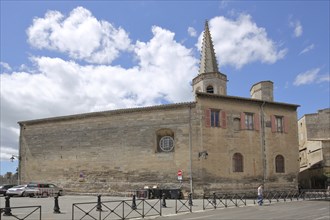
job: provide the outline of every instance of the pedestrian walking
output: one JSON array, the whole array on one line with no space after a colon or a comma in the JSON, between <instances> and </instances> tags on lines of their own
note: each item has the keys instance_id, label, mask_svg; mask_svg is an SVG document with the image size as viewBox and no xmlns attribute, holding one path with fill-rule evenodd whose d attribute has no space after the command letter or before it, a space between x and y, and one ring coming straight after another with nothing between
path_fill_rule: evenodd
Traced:
<instances>
[{"instance_id":1,"label":"pedestrian walking","mask_svg":"<svg viewBox=\"0 0 330 220\"><path fill-rule=\"evenodd\" d=\"M257 190L257 192L258 196L257 201L260 207L261 206L263 205L263 184L259 185L259 186Z\"/></svg>"}]
</instances>

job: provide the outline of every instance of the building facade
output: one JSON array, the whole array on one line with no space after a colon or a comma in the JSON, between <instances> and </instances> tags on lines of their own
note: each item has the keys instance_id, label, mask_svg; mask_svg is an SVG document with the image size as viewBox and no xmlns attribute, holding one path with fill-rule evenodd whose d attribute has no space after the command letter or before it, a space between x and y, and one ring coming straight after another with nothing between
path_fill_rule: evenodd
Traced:
<instances>
[{"instance_id":1,"label":"building facade","mask_svg":"<svg viewBox=\"0 0 330 220\"><path fill-rule=\"evenodd\" d=\"M264 183L266 188L296 189L299 169L299 157L297 119L297 105L273 101L273 84L270 80L257 83L251 87L251 98L227 96L227 76L219 71L207 22L205 23L200 69L192 84L196 100L192 102L138 108L114 110L19 122L20 128L20 179L22 183L33 181L54 182L70 191L115 193L155 186L166 188L181 188L185 191L197 194L214 191L255 189L259 183ZM182 171L182 180L178 179L177 171Z\"/></svg>"},{"instance_id":2,"label":"building facade","mask_svg":"<svg viewBox=\"0 0 330 220\"><path fill-rule=\"evenodd\" d=\"M304 115L298 122L300 164L299 183L302 188L308 188L321 189L327 188L330 184L330 108L320 110L316 113Z\"/></svg>"}]
</instances>

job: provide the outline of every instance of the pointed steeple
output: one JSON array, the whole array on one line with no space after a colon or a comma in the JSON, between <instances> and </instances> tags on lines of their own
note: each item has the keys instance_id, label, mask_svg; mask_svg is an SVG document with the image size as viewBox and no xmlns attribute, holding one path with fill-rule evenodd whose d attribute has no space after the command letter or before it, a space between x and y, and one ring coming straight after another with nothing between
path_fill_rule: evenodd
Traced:
<instances>
[{"instance_id":1,"label":"pointed steeple","mask_svg":"<svg viewBox=\"0 0 330 220\"><path fill-rule=\"evenodd\" d=\"M202 49L201 56L199 73L192 81L193 91L195 94L199 92L206 93L211 93L219 95L227 95L227 76L219 71L215 54L213 44L208 25L207 19L205 23L205 28L203 36Z\"/></svg>"},{"instance_id":2,"label":"pointed steeple","mask_svg":"<svg viewBox=\"0 0 330 220\"><path fill-rule=\"evenodd\" d=\"M208 22L206 19L205 23L205 27L203 37L202 48L200 64L199 74L213 72L219 72L213 44L210 32L209 29Z\"/></svg>"}]
</instances>

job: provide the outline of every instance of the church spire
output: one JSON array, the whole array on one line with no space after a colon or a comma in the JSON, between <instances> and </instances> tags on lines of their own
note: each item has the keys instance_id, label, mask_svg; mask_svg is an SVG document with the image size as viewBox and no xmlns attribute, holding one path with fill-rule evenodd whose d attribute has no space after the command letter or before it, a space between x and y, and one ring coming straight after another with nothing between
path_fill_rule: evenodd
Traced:
<instances>
[{"instance_id":1,"label":"church spire","mask_svg":"<svg viewBox=\"0 0 330 220\"><path fill-rule=\"evenodd\" d=\"M200 64L199 74L213 72L219 72L213 44L210 32L209 29L208 22L206 19L205 26L203 37L202 48Z\"/></svg>"}]
</instances>

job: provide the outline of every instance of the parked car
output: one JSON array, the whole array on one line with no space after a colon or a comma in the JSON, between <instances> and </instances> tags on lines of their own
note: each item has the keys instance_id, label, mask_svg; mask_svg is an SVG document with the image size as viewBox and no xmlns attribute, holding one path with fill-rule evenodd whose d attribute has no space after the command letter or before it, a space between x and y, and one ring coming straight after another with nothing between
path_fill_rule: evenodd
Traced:
<instances>
[{"instance_id":1,"label":"parked car","mask_svg":"<svg viewBox=\"0 0 330 220\"><path fill-rule=\"evenodd\" d=\"M6 193L8 189L13 187L14 186L16 185L14 184L9 184L5 185L1 185L0 188L0 195L2 195L6 196Z\"/></svg>"},{"instance_id":2,"label":"parked car","mask_svg":"<svg viewBox=\"0 0 330 220\"><path fill-rule=\"evenodd\" d=\"M18 185L16 186L15 186L11 188L8 189L6 193L6 195L11 196L25 196L25 191L27 187L27 185Z\"/></svg>"},{"instance_id":3,"label":"parked car","mask_svg":"<svg viewBox=\"0 0 330 220\"><path fill-rule=\"evenodd\" d=\"M29 183L25 192L25 196L31 196L29 197L40 196L44 197L58 195L63 195L63 189L53 184L45 183Z\"/></svg>"}]
</instances>

